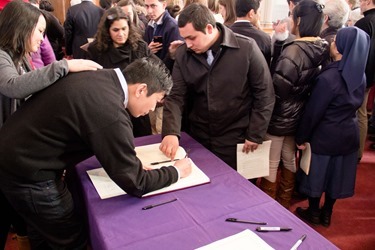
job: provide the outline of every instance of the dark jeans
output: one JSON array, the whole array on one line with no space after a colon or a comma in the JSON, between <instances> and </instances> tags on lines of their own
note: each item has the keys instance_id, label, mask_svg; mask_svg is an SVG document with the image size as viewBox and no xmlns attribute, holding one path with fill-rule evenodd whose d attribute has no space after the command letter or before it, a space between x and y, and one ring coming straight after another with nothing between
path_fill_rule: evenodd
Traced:
<instances>
[{"instance_id":1,"label":"dark jeans","mask_svg":"<svg viewBox=\"0 0 375 250\"><path fill-rule=\"evenodd\" d=\"M51 180L42 182L27 184L1 181L0 186L3 193L14 208L25 220L29 226L28 231L31 244L33 249L85 249L87 240L82 217L76 215L73 200L65 182L61 180Z\"/></svg>"},{"instance_id":2,"label":"dark jeans","mask_svg":"<svg viewBox=\"0 0 375 250\"><path fill-rule=\"evenodd\" d=\"M0 207L2 211L0 214L0 249L5 249L5 245L7 240L7 237L11 226L12 224L16 234L20 236L26 236L27 234L27 229L26 224L22 218L16 212L5 197L1 191L0 192Z\"/></svg>"}]
</instances>

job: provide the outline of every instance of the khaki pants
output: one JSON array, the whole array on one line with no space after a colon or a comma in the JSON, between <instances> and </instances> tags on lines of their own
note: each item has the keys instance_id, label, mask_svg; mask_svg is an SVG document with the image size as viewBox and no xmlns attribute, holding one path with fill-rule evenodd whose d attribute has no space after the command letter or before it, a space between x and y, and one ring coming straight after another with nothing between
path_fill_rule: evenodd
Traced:
<instances>
[{"instance_id":1,"label":"khaki pants","mask_svg":"<svg viewBox=\"0 0 375 250\"><path fill-rule=\"evenodd\" d=\"M282 159L284 167L293 173L297 172L296 171L296 167L295 156L296 148L294 136L277 136L271 135L267 133L265 138L272 141L270 151L270 175L264 178L271 182L275 182L277 177L277 173L280 160Z\"/></svg>"},{"instance_id":2,"label":"khaki pants","mask_svg":"<svg viewBox=\"0 0 375 250\"><path fill-rule=\"evenodd\" d=\"M360 147L358 153L358 158L362 158L363 153L366 139L368 127L367 107L368 93L369 95L369 89L366 89L365 93L364 100L361 106L358 110L357 113L358 121L360 136Z\"/></svg>"},{"instance_id":3,"label":"khaki pants","mask_svg":"<svg viewBox=\"0 0 375 250\"><path fill-rule=\"evenodd\" d=\"M152 134L161 134L162 127L163 111L163 107L161 106L162 107L157 107L153 112L149 112L150 121L152 130Z\"/></svg>"}]
</instances>

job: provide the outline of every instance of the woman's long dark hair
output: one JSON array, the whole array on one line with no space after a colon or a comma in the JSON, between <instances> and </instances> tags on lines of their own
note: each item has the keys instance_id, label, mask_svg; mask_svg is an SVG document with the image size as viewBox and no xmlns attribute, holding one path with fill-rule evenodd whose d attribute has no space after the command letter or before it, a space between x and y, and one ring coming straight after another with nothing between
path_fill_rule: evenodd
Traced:
<instances>
[{"instance_id":1,"label":"woman's long dark hair","mask_svg":"<svg viewBox=\"0 0 375 250\"><path fill-rule=\"evenodd\" d=\"M323 11L324 5L318 3L318 2L311 0L306 0L299 2L296 6L293 11L293 20L296 25L298 22L298 18L300 18L299 29L300 37L306 37L310 36L314 37L319 36L324 20L324 16Z\"/></svg>"},{"instance_id":2,"label":"woman's long dark hair","mask_svg":"<svg viewBox=\"0 0 375 250\"><path fill-rule=\"evenodd\" d=\"M28 52L27 47L30 42L31 36L38 22L39 18L42 14L40 10L34 6L28 3L23 2L18 0L16 0L7 4L1 13L0 18L0 48L6 52L10 55L16 67L18 67L18 65L22 60Z\"/></svg>"}]
</instances>

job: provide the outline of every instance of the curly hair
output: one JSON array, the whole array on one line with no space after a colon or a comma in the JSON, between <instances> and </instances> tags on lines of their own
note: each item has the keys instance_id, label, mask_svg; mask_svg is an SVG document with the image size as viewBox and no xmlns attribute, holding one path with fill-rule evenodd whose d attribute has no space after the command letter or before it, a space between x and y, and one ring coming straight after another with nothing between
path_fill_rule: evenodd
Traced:
<instances>
[{"instance_id":1,"label":"curly hair","mask_svg":"<svg viewBox=\"0 0 375 250\"><path fill-rule=\"evenodd\" d=\"M129 33L128 38L126 42L130 45L133 51L138 50L138 41L142 40L142 36L134 26L127 14L124 13L120 7L113 7L105 11L98 26L98 30L95 36L96 40L96 46L99 52L103 52L107 51L110 46L113 42L110 35L110 28L113 23L121 19L125 19L129 27Z\"/></svg>"}]
</instances>

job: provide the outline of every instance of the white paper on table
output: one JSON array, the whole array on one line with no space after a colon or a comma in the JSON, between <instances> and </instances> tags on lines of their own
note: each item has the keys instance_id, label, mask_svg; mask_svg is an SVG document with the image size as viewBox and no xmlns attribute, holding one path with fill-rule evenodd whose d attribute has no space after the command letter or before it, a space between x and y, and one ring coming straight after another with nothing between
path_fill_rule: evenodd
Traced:
<instances>
[{"instance_id":1,"label":"white paper on table","mask_svg":"<svg viewBox=\"0 0 375 250\"><path fill-rule=\"evenodd\" d=\"M236 234L220 240L214 242L205 246L201 247L195 250L233 250L231 249L240 250L258 249L265 250L270 250L274 249L270 246L262 239L256 234L248 229Z\"/></svg>"},{"instance_id":2,"label":"white paper on table","mask_svg":"<svg viewBox=\"0 0 375 250\"><path fill-rule=\"evenodd\" d=\"M126 194L124 190L123 190L114 182L110 179L108 175L103 168L96 168L98 169L87 170L87 172L91 180L101 199L104 199L118 196Z\"/></svg>"},{"instance_id":3,"label":"white paper on table","mask_svg":"<svg viewBox=\"0 0 375 250\"><path fill-rule=\"evenodd\" d=\"M243 144L237 144L237 172L247 179L251 179L260 177L269 176L269 154L271 145L271 141L269 140L262 143L263 144L259 144L257 149L252 152L246 153L242 152Z\"/></svg>"},{"instance_id":4,"label":"white paper on table","mask_svg":"<svg viewBox=\"0 0 375 250\"><path fill-rule=\"evenodd\" d=\"M101 199L104 199L121 195L126 194L115 182L113 182L103 168L98 168L96 169L88 170L87 172L89 176ZM209 183L210 181L207 175L196 166L194 162L190 159L192 163L192 170L191 174L187 177L179 179L176 183L174 183L167 187L148 193L142 196L144 197L153 195L172 191ZM162 161L169 160L159 149L160 143L143 146L137 147L136 146L135 150L139 159L140 159L144 166L150 167L156 169L165 166L173 165L174 162L168 163L164 163L155 165L151 165L152 162L158 162ZM183 159L186 155L186 151L181 147L178 148L175 159Z\"/></svg>"},{"instance_id":5,"label":"white paper on table","mask_svg":"<svg viewBox=\"0 0 375 250\"><path fill-rule=\"evenodd\" d=\"M311 148L310 143L306 142L305 145L306 147L303 151L302 149L302 154L300 163L300 167L308 176L310 167L311 161Z\"/></svg>"}]
</instances>

